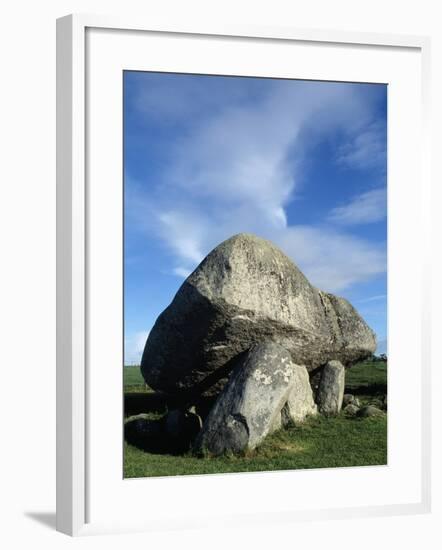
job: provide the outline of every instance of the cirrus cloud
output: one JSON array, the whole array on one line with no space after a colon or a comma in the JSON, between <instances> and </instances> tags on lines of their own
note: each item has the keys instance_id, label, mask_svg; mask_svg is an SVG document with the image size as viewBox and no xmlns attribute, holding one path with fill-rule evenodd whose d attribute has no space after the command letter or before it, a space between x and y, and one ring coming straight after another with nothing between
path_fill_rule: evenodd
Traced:
<instances>
[{"instance_id":1,"label":"cirrus cloud","mask_svg":"<svg viewBox=\"0 0 442 550\"><path fill-rule=\"evenodd\" d=\"M329 221L344 225L351 225L377 222L383 220L387 214L387 192L386 188L380 188L365 192L353 198L350 202L345 205L334 208L330 213L328 217Z\"/></svg>"},{"instance_id":2,"label":"cirrus cloud","mask_svg":"<svg viewBox=\"0 0 442 550\"><path fill-rule=\"evenodd\" d=\"M161 242L170 255L172 265L170 272L184 278L215 245L235 233L251 232L275 242L294 260L314 284L329 291L340 291L356 283L366 281L386 271L385 245L347 233L345 226L375 221L386 214L382 208L383 190L365 192L347 204L332 209L327 217L312 225L288 224L287 207L294 198L303 175L303 162L317 143L337 133L341 136L336 162L361 168L368 165L372 156L380 164L385 157L382 128L373 118L373 103L369 95L360 93L356 84L297 82L297 86L287 86L287 82L273 81L250 99L246 79L236 88L229 83L225 89L213 80L208 89L198 85L197 79L184 85L181 96L166 86L167 92L141 89L136 103L140 113L158 122L158 113L163 112L167 124L174 120L182 130L177 138L168 144L165 167L153 189L129 180L126 189L128 213L141 229Z\"/></svg>"}]
</instances>

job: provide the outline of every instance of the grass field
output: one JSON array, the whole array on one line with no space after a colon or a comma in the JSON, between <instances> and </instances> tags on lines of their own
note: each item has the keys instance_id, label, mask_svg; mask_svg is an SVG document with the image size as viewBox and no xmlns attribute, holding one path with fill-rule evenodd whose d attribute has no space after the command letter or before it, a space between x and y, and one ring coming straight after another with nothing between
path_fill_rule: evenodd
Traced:
<instances>
[{"instance_id":1,"label":"grass field","mask_svg":"<svg viewBox=\"0 0 442 550\"><path fill-rule=\"evenodd\" d=\"M361 395L368 395L373 396L387 393L387 363L383 361L377 362L362 362L354 366L346 371L346 392Z\"/></svg>"},{"instance_id":2,"label":"grass field","mask_svg":"<svg viewBox=\"0 0 442 550\"><path fill-rule=\"evenodd\" d=\"M167 476L174 475L263 471L374 465L387 464L387 416L364 418L352 418L342 413L334 418L315 417L310 419L303 424L278 431L270 436L255 450L239 457L229 456L214 458L198 458L188 454L176 456L172 455L148 453L125 443L124 464L125 477ZM375 363L367 362L356 365L346 372L346 392L356 394L362 404L373 402L378 397L387 393L387 363ZM138 367L125 367L124 377L125 385L125 392L152 391L144 385ZM151 418L158 418L159 413L150 413Z\"/></svg>"},{"instance_id":3,"label":"grass field","mask_svg":"<svg viewBox=\"0 0 442 550\"><path fill-rule=\"evenodd\" d=\"M145 383L140 370L140 366L125 366L124 369L124 392L147 392L151 391Z\"/></svg>"}]
</instances>

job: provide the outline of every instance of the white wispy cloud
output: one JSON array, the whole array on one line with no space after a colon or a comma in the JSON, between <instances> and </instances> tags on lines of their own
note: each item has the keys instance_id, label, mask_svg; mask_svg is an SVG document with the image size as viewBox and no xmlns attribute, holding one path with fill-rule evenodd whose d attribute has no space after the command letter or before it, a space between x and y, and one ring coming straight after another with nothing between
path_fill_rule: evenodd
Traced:
<instances>
[{"instance_id":1,"label":"white wispy cloud","mask_svg":"<svg viewBox=\"0 0 442 550\"><path fill-rule=\"evenodd\" d=\"M274 224L284 223L283 208L290 199L296 186L297 174L305 150L299 137L301 132L308 132L310 141L318 139L333 128L344 126L351 131L352 137L357 131L361 121L369 120L367 106L352 88L343 94L339 84L329 84L325 87L318 87L315 83L303 82L293 89L277 83L269 93L259 101L244 103L234 106L228 105L224 110L205 117L204 123L200 120L186 136L173 145L172 161L164 176L167 187L182 190L194 197L212 199L227 205L245 203ZM348 110L342 108L345 102Z\"/></svg>"},{"instance_id":2,"label":"white wispy cloud","mask_svg":"<svg viewBox=\"0 0 442 550\"><path fill-rule=\"evenodd\" d=\"M193 264L198 263L204 258L202 243L204 235L204 230L208 228L203 217L196 213L194 214L183 211L172 211L163 212L158 214L159 228L163 235L170 235L169 244L170 248L181 258L186 262Z\"/></svg>"},{"instance_id":3,"label":"white wispy cloud","mask_svg":"<svg viewBox=\"0 0 442 550\"><path fill-rule=\"evenodd\" d=\"M126 365L135 364L140 364L141 358L147 338L149 334L149 331L141 331L132 334L125 338L124 353L125 356L124 359Z\"/></svg>"},{"instance_id":4,"label":"white wispy cloud","mask_svg":"<svg viewBox=\"0 0 442 550\"><path fill-rule=\"evenodd\" d=\"M329 227L294 226L279 235L275 235L274 240L299 266L313 284L324 290L333 292L345 289L355 283L366 281L376 275L384 272L386 265L386 254L382 248L364 240L341 232Z\"/></svg>"},{"instance_id":5,"label":"white wispy cloud","mask_svg":"<svg viewBox=\"0 0 442 550\"><path fill-rule=\"evenodd\" d=\"M386 294L380 294L382 295L377 295L368 297L357 301L359 302L357 303L364 303L377 301L384 300L388 297L387 296Z\"/></svg>"},{"instance_id":6,"label":"white wispy cloud","mask_svg":"<svg viewBox=\"0 0 442 550\"><path fill-rule=\"evenodd\" d=\"M328 219L333 222L340 224L347 225L363 224L381 221L387 216L387 192L386 188L378 188L361 194L355 197L348 204L334 208L330 213Z\"/></svg>"},{"instance_id":7,"label":"white wispy cloud","mask_svg":"<svg viewBox=\"0 0 442 550\"><path fill-rule=\"evenodd\" d=\"M305 226L275 227L249 212L241 216L241 210L231 212L231 217L219 215L214 218L211 230L199 235L186 247L182 246L181 239L184 229L196 221L193 211L187 217L185 211L179 211L173 225L174 232L169 229L166 234L161 233L165 242L170 242L175 249L175 259L179 264L172 270L175 275L185 278L214 246L234 234L242 231L251 232L275 242L301 269L312 282L318 287L332 292L342 290L357 282L365 281L376 275L384 272L386 267L386 253L382 247L350 235L330 226ZM201 257L195 256L194 261L190 261L189 246L192 251L198 247L201 251Z\"/></svg>"},{"instance_id":8,"label":"white wispy cloud","mask_svg":"<svg viewBox=\"0 0 442 550\"><path fill-rule=\"evenodd\" d=\"M210 250L220 242L236 233L247 231L272 240L284 250L316 285L330 291L336 291L385 271L385 251L375 244L351 236L342 229L318 224L314 226L287 225L286 206L295 194L302 171L302 162L310 147L329 133L339 131L362 146L367 138L358 139L359 133L364 136L372 118L370 104L358 95L356 87L345 87L331 83L322 87L306 81L294 89L275 83L270 92L246 102L241 94L225 101L223 109L207 108L209 99L204 99L203 106L196 117L194 111L201 93L194 90L184 93L185 100L175 97L173 107L167 94L160 102L160 92L139 97L140 108L147 117L156 108L171 111L164 116L183 116L183 110L192 119L183 135L171 144L168 165L155 191L146 196L141 185L129 182L127 210L150 235L155 234L171 253L174 263L171 272L180 277L186 277ZM343 218L352 219L348 204L340 214L331 213L330 220L334 223Z\"/></svg>"},{"instance_id":9,"label":"white wispy cloud","mask_svg":"<svg viewBox=\"0 0 442 550\"><path fill-rule=\"evenodd\" d=\"M374 167L378 167L385 171L386 147L385 133L386 131L384 122L377 121L370 123L361 129L338 149L336 158L337 162L345 166L353 168L362 169Z\"/></svg>"},{"instance_id":10,"label":"white wispy cloud","mask_svg":"<svg viewBox=\"0 0 442 550\"><path fill-rule=\"evenodd\" d=\"M172 273L180 277L186 278L191 274L191 270L182 266L178 266L174 268L173 267Z\"/></svg>"},{"instance_id":11,"label":"white wispy cloud","mask_svg":"<svg viewBox=\"0 0 442 550\"><path fill-rule=\"evenodd\" d=\"M144 86L138 89L134 100L139 113L155 120L159 120L163 124L170 124L174 125L192 118L196 121L217 109L220 104L225 108L230 105L234 105L250 99L246 80L226 78L222 78L222 86L219 78L215 79L208 77L204 77L204 86L201 86L201 80L197 80L190 75L162 74L160 79L156 73L143 73Z\"/></svg>"}]
</instances>

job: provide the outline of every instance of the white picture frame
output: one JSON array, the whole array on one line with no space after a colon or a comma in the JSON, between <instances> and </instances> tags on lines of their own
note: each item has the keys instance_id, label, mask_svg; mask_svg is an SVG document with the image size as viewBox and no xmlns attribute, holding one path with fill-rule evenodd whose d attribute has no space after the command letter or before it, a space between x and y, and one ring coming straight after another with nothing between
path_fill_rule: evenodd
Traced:
<instances>
[{"instance_id":1,"label":"white picture frame","mask_svg":"<svg viewBox=\"0 0 442 550\"><path fill-rule=\"evenodd\" d=\"M197 526L220 523L271 522L330 517L338 518L422 513L430 511L430 369L428 276L430 256L424 244L416 266L401 284L419 284L419 299L412 306L412 314L418 317L407 335L405 325L388 326L395 340L395 331L402 331L412 347L418 364L414 369L416 378L410 384L419 387L418 413L414 432L419 444L411 466L417 477L412 497L404 493L396 501L392 492L385 501L375 502L369 498L356 504L342 500L336 507L321 504L287 503L276 508L270 499L263 499L260 511L213 511L194 519L176 510L151 505L146 518L123 515L130 499L137 499L145 488L137 486L142 480L121 480L131 490L115 494L112 479L107 486L107 500L117 500L120 511L115 507L108 513L98 492L103 492L107 473L103 463L101 485L95 483L97 447L95 426L101 417L94 413L95 408L108 407L111 400L97 394L94 378L101 372L99 366L91 372L91 364L97 365L89 332L97 320L90 321L90 314L94 315L93 278L88 248L96 246L90 239L98 196L88 183L95 173L88 147L94 148L94 139L88 133L99 120L88 104L91 82L99 82L97 58L90 59L88 32L93 29L107 40L105 33L119 32L119 48L134 37L152 36L159 40L173 37L174 44L195 39L220 41L220 62L229 65L229 52L221 61L223 47L230 39L257 45L264 50L279 44L295 44L314 49L327 45L348 54L349 65L355 62L354 58L388 50L392 65L396 54L413 54L413 68L400 55L398 72L407 68L415 95L408 100L416 107L414 124L419 126L419 148L410 155L408 149L417 143L402 144L389 141L389 159L391 152L393 180L399 176L394 163L403 154L415 178L414 186L406 185L402 197L402 210L409 213L418 199L421 203L419 228L415 228L420 240L409 244L417 250L420 243L429 241L429 154L428 135L429 39L424 37L280 28L203 28L178 27L158 28L143 22L88 15L71 15L57 20L57 530L72 535ZM185 479L150 479L149 491L173 491L178 502L181 491L190 500L193 486L203 490L200 478L189 476ZM291 474L276 473L272 478L269 474L234 474L236 487L256 485L257 475L262 481L261 492L271 494L272 486L289 483L295 479ZM405 250L398 246L389 252L392 277L399 273ZM395 244L397 228L406 222L395 209L396 196L388 192L396 226L388 226L392 240ZM310 471L303 473L309 483L331 483L331 471ZM355 468L335 476L348 476L351 484L369 471ZM401 302L398 292L392 292L389 314L390 320ZM107 430L113 431L113 442L122 437L118 422ZM393 389L392 422L395 426L394 379L389 379ZM206 485L220 486L218 476L211 476ZM115 411L110 417L119 418L122 404L115 402ZM109 49L109 69L114 75L121 67L110 68L113 51ZM393 361L401 362L400 352L389 351ZM119 204L116 198L115 207L104 222L109 224ZM402 471L395 481L396 490L405 477ZM362 61L357 79L363 81L364 65ZM222 482L227 492L232 486L225 477ZM110 393L115 396L121 388L116 385ZM112 329L117 336L121 327L115 325ZM99 37L97 51L105 46ZM129 68L136 68L138 60L134 60ZM110 378L117 381L118 373L114 372ZM331 79L330 74L323 74L323 80ZM162 61L153 63L157 71ZM114 172L109 178L122 178ZM283 65L271 70L284 71ZM401 404L399 396L396 402L399 411ZM381 476L390 475L385 468ZM389 428L389 437L396 437ZM300 474L295 480L301 485Z\"/></svg>"}]
</instances>

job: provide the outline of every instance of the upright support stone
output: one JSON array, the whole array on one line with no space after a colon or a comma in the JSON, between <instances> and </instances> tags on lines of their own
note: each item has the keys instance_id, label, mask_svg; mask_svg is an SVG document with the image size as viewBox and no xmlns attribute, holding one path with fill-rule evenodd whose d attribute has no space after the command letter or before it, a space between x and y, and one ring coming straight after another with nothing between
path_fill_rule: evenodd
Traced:
<instances>
[{"instance_id":1,"label":"upright support stone","mask_svg":"<svg viewBox=\"0 0 442 550\"><path fill-rule=\"evenodd\" d=\"M298 421L307 414L316 412L306 369L293 363L288 351L278 344L271 342L254 345L237 366L235 371L214 405L204 423L195 443L195 450L198 454L206 452L217 456L227 452L238 453L247 449L254 449L269 434L281 427L281 410L287 408L292 419ZM290 405L286 406L289 399Z\"/></svg>"},{"instance_id":2,"label":"upright support stone","mask_svg":"<svg viewBox=\"0 0 442 550\"><path fill-rule=\"evenodd\" d=\"M284 407L283 413L285 417L283 420L283 424L288 420L296 424L301 423L305 420L307 416L313 416L317 414L318 410L313 398L313 394L309 379L308 371L305 366L294 365L294 377L286 405Z\"/></svg>"},{"instance_id":3,"label":"upright support stone","mask_svg":"<svg viewBox=\"0 0 442 550\"><path fill-rule=\"evenodd\" d=\"M342 407L345 385L345 367L338 361L333 361L328 362L323 369L316 396L316 400L318 407L320 413L329 416L338 415Z\"/></svg>"}]
</instances>

